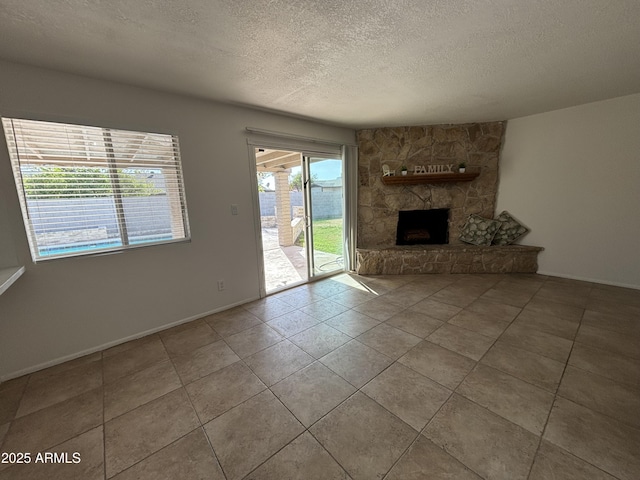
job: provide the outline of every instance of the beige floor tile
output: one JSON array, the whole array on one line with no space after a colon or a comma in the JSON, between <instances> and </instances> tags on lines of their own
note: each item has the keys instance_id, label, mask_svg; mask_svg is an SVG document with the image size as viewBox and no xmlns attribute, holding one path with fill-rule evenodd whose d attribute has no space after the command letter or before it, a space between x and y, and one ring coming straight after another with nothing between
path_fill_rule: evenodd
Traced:
<instances>
[{"instance_id":1,"label":"beige floor tile","mask_svg":"<svg viewBox=\"0 0 640 480\"><path fill-rule=\"evenodd\" d=\"M571 321L543 313L535 312L528 310L524 310L516 319L513 324L519 326L523 326L533 328L546 333L570 340L574 340L576 334L579 326L579 321Z\"/></svg>"},{"instance_id":2,"label":"beige floor tile","mask_svg":"<svg viewBox=\"0 0 640 480\"><path fill-rule=\"evenodd\" d=\"M640 359L640 338L632 337L622 333L619 333L595 327L582 325L576 337L575 341L587 345L612 352L619 355L623 355L637 359Z\"/></svg>"},{"instance_id":3,"label":"beige floor tile","mask_svg":"<svg viewBox=\"0 0 640 480\"><path fill-rule=\"evenodd\" d=\"M601 470L574 456L550 443L543 441L541 444L532 468L529 480L547 480L552 479L575 480L617 480Z\"/></svg>"},{"instance_id":4,"label":"beige floor tile","mask_svg":"<svg viewBox=\"0 0 640 480\"><path fill-rule=\"evenodd\" d=\"M584 312L584 308L551 301L545 298L534 297L526 306L523 310L536 313L540 313L554 316L571 321L580 321Z\"/></svg>"},{"instance_id":5,"label":"beige floor tile","mask_svg":"<svg viewBox=\"0 0 640 480\"><path fill-rule=\"evenodd\" d=\"M218 334L225 338L245 330L263 323L259 318L241 307L237 307L232 309L208 316L204 319Z\"/></svg>"},{"instance_id":6,"label":"beige floor tile","mask_svg":"<svg viewBox=\"0 0 640 480\"><path fill-rule=\"evenodd\" d=\"M205 435L202 429L199 428L177 440L121 473L112 478L116 480L220 480L224 480L224 476Z\"/></svg>"},{"instance_id":7,"label":"beige floor tile","mask_svg":"<svg viewBox=\"0 0 640 480\"><path fill-rule=\"evenodd\" d=\"M304 427L293 416L277 399L271 392L267 390L228 411L205 425L205 430L228 480L241 479L305 430Z\"/></svg>"},{"instance_id":8,"label":"beige floor tile","mask_svg":"<svg viewBox=\"0 0 640 480\"><path fill-rule=\"evenodd\" d=\"M382 322L388 319L406 309L407 305L399 305L388 301L385 296L380 296L374 299L373 299L354 307L355 311L362 313L375 320Z\"/></svg>"},{"instance_id":9,"label":"beige floor tile","mask_svg":"<svg viewBox=\"0 0 640 480\"><path fill-rule=\"evenodd\" d=\"M352 311L346 313L352 313L356 318L358 313L362 315L360 318L367 318L372 319L377 322L381 322L404 310L406 307L402 306L386 301L382 295L355 306Z\"/></svg>"},{"instance_id":10,"label":"beige floor tile","mask_svg":"<svg viewBox=\"0 0 640 480\"><path fill-rule=\"evenodd\" d=\"M10 425L10 423L4 423L6 424L0 425L0 448L2 445L2 443L9 429Z\"/></svg>"},{"instance_id":11,"label":"beige floor tile","mask_svg":"<svg viewBox=\"0 0 640 480\"><path fill-rule=\"evenodd\" d=\"M465 310L491 316L496 320L509 322L516 318L517 315L521 312L521 308L511 305L503 303L487 300L481 297L466 307Z\"/></svg>"},{"instance_id":12,"label":"beige floor tile","mask_svg":"<svg viewBox=\"0 0 640 480\"><path fill-rule=\"evenodd\" d=\"M427 340L453 351L477 361L482 357L495 341L495 339L454 325L445 324L426 338Z\"/></svg>"},{"instance_id":13,"label":"beige floor tile","mask_svg":"<svg viewBox=\"0 0 640 480\"><path fill-rule=\"evenodd\" d=\"M320 321L324 321L348 310L346 306L339 304L328 299L323 299L301 308L302 312Z\"/></svg>"},{"instance_id":14,"label":"beige floor tile","mask_svg":"<svg viewBox=\"0 0 640 480\"><path fill-rule=\"evenodd\" d=\"M482 294L477 288L464 287L460 287L455 284L440 290L429 297L428 300L432 300L438 302L443 303L461 308L464 308L479 298ZM428 310L423 313L431 314Z\"/></svg>"},{"instance_id":15,"label":"beige floor tile","mask_svg":"<svg viewBox=\"0 0 640 480\"><path fill-rule=\"evenodd\" d=\"M398 363L394 364L377 376L361 389L364 393L418 431L422 429L449 397L452 392L411 369Z\"/></svg>"},{"instance_id":16,"label":"beige floor tile","mask_svg":"<svg viewBox=\"0 0 640 480\"><path fill-rule=\"evenodd\" d=\"M295 311L287 313L266 323L281 335L287 338L299 333L319 323L319 320L304 313L299 310L295 310Z\"/></svg>"},{"instance_id":17,"label":"beige floor tile","mask_svg":"<svg viewBox=\"0 0 640 480\"><path fill-rule=\"evenodd\" d=\"M317 359L322 357L351 340L351 337L326 324L319 324L288 339Z\"/></svg>"},{"instance_id":18,"label":"beige floor tile","mask_svg":"<svg viewBox=\"0 0 640 480\"><path fill-rule=\"evenodd\" d=\"M500 340L511 345L555 360L561 362L566 362L571 350L573 342L564 338L549 334L528 326L512 324L501 336Z\"/></svg>"},{"instance_id":19,"label":"beige floor tile","mask_svg":"<svg viewBox=\"0 0 640 480\"><path fill-rule=\"evenodd\" d=\"M602 349L595 348L579 343L575 344L568 362L569 364L579 368L605 377L613 380L631 385L636 387L640 386L640 362L629 357L618 355Z\"/></svg>"},{"instance_id":20,"label":"beige floor tile","mask_svg":"<svg viewBox=\"0 0 640 480\"><path fill-rule=\"evenodd\" d=\"M380 324L380 322L362 313L353 310L349 310L334 317L325 322L325 324L334 328L351 337L355 337Z\"/></svg>"},{"instance_id":21,"label":"beige floor tile","mask_svg":"<svg viewBox=\"0 0 640 480\"><path fill-rule=\"evenodd\" d=\"M380 478L388 471L416 437L417 432L362 393L357 393L314 425L309 431L340 464L354 480Z\"/></svg>"},{"instance_id":22,"label":"beige floor tile","mask_svg":"<svg viewBox=\"0 0 640 480\"><path fill-rule=\"evenodd\" d=\"M357 388L361 387L391 364L392 360L388 357L365 345L355 340L352 340L320 359L323 364L339 375Z\"/></svg>"},{"instance_id":23,"label":"beige floor tile","mask_svg":"<svg viewBox=\"0 0 640 480\"><path fill-rule=\"evenodd\" d=\"M97 361L82 365L54 375L31 377L23 394L16 416L20 417L49 406L102 386L102 363Z\"/></svg>"},{"instance_id":24,"label":"beige floor tile","mask_svg":"<svg viewBox=\"0 0 640 480\"><path fill-rule=\"evenodd\" d=\"M505 321L499 320L491 314L485 314L465 309L450 319L448 323L483 335L494 339L498 338L509 325L510 321Z\"/></svg>"},{"instance_id":25,"label":"beige floor tile","mask_svg":"<svg viewBox=\"0 0 640 480\"><path fill-rule=\"evenodd\" d=\"M454 394L424 430L423 434L437 445L445 449L448 453L485 478L511 480L526 479L537 449L539 437L520 427L458 395Z\"/></svg>"},{"instance_id":26,"label":"beige floor tile","mask_svg":"<svg viewBox=\"0 0 640 480\"><path fill-rule=\"evenodd\" d=\"M184 325L179 326L177 330L171 329L160 334L162 340L169 355L173 356L186 354L202 346L212 343L222 338L204 321L199 321Z\"/></svg>"},{"instance_id":27,"label":"beige floor tile","mask_svg":"<svg viewBox=\"0 0 640 480\"><path fill-rule=\"evenodd\" d=\"M25 382L15 383L15 382L10 385L4 387L0 392L0 424L7 423L14 419L19 408L21 399L27 383L28 377L25 377Z\"/></svg>"},{"instance_id":28,"label":"beige floor tile","mask_svg":"<svg viewBox=\"0 0 640 480\"><path fill-rule=\"evenodd\" d=\"M105 384L139 371L153 364L169 358L160 337L154 335L152 339L148 341L142 342L135 341L136 345L130 348L125 349L104 357L103 361L104 377Z\"/></svg>"},{"instance_id":29,"label":"beige floor tile","mask_svg":"<svg viewBox=\"0 0 640 480\"><path fill-rule=\"evenodd\" d=\"M500 286L507 286L515 288L526 289L533 291L535 293L547 281L552 278L544 275L536 274L517 273L513 274L504 275L500 282L497 284Z\"/></svg>"},{"instance_id":30,"label":"beige floor tile","mask_svg":"<svg viewBox=\"0 0 640 480\"><path fill-rule=\"evenodd\" d=\"M636 289L627 288L601 284L593 284L593 288L590 292L590 298L594 300L602 300L640 307L640 291Z\"/></svg>"},{"instance_id":31,"label":"beige floor tile","mask_svg":"<svg viewBox=\"0 0 640 480\"><path fill-rule=\"evenodd\" d=\"M107 421L142 405L180 387L182 385L171 361L166 360L145 369L106 385L104 389L104 420Z\"/></svg>"},{"instance_id":32,"label":"beige floor tile","mask_svg":"<svg viewBox=\"0 0 640 480\"><path fill-rule=\"evenodd\" d=\"M640 320L635 317L628 317L603 313L590 310L586 310L581 324L585 326L589 326L603 329L620 333L634 337L640 338Z\"/></svg>"},{"instance_id":33,"label":"beige floor tile","mask_svg":"<svg viewBox=\"0 0 640 480\"><path fill-rule=\"evenodd\" d=\"M350 290L341 292L334 295L330 297L330 300L334 302L349 308L353 308L365 302L373 299L377 297L377 295L371 292L359 290L350 289Z\"/></svg>"},{"instance_id":34,"label":"beige floor tile","mask_svg":"<svg viewBox=\"0 0 640 480\"><path fill-rule=\"evenodd\" d=\"M295 309L296 308L276 298L267 297L242 306L248 311L264 322L271 320Z\"/></svg>"},{"instance_id":35,"label":"beige floor tile","mask_svg":"<svg viewBox=\"0 0 640 480\"><path fill-rule=\"evenodd\" d=\"M31 463L13 466L0 472L0 480L18 479L25 480L104 480L104 464L103 427L99 426L67 441L55 447L42 452L31 452ZM38 461L38 453L43 455L48 452L53 452L59 455L63 454L64 463L42 463L42 457Z\"/></svg>"},{"instance_id":36,"label":"beige floor tile","mask_svg":"<svg viewBox=\"0 0 640 480\"><path fill-rule=\"evenodd\" d=\"M262 324L243 331L228 337L224 340L239 357L244 358L279 342L284 338L266 324Z\"/></svg>"},{"instance_id":37,"label":"beige floor tile","mask_svg":"<svg viewBox=\"0 0 640 480\"><path fill-rule=\"evenodd\" d=\"M493 368L480 364L468 375L456 390L457 393L537 435L541 435L548 417L554 398L553 394L539 388Z\"/></svg>"},{"instance_id":38,"label":"beige floor tile","mask_svg":"<svg viewBox=\"0 0 640 480\"><path fill-rule=\"evenodd\" d=\"M557 389L564 370L564 363L509 345L499 340L487 353L480 362L485 364L554 393Z\"/></svg>"},{"instance_id":39,"label":"beige floor tile","mask_svg":"<svg viewBox=\"0 0 640 480\"><path fill-rule=\"evenodd\" d=\"M530 301L534 294L534 292L527 290L503 288L499 286L497 288L493 288L484 293L481 297L481 299L502 303L521 308L525 306Z\"/></svg>"},{"instance_id":40,"label":"beige floor tile","mask_svg":"<svg viewBox=\"0 0 640 480\"><path fill-rule=\"evenodd\" d=\"M241 362L237 362L222 369L208 375L186 386L185 388L200 419L203 424L222 414L246 400L266 389L266 387L254 373L245 365Z\"/></svg>"},{"instance_id":41,"label":"beige floor tile","mask_svg":"<svg viewBox=\"0 0 640 480\"><path fill-rule=\"evenodd\" d=\"M619 420L640 429L640 388L636 388L616 382L607 378L568 365L557 394L581 405Z\"/></svg>"},{"instance_id":42,"label":"beige floor tile","mask_svg":"<svg viewBox=\"0 0 640 480\"><path fill-rule=\"evenodd\" d=\"M547 282L536 294L536 299L542 299L581 308L584 308L588 302L590 287L579 287L565 286L560 284Z\"/></svg>"},{"instance_id":43,"label":"beige floor tile","mask_svg":"<svg viewBox=\"0 0 640 480\"><path fill-rule=\"evenodd\" d=\"M424 436L420 435L419 437L406 453L391 470L385 480L481 480L481 478L451 456L442 449L434 444Z\"/></svg>"},{"instance_id":44,"label":"beige floor tile","mask_svg":"<svg viewBox=\"0 0 640 480\"><path fill-rule=\"evenodd\" d=\"M294 289L285 291L281 296L277 297L282 301L296 308L300 308L320 300L324 298L323 297L308 290L303 288L296 288Z\"/></svg>"},{"instance_id":45,"label":"beige floor tile","mask_svg":"<svg viewBox=\"0 0 640 480\"><path fill-rule=\"evenodd\" d=\"M595 311L607 314L627 317L640 318L640 305L631 305L620 302L614 299L608 298L601 299L599 298L590 298L587 304L586 309Z\"/></svg>"},{"instance_id":46,"label":"beige floor tile","mask_svg":"<svg viewBox=\"0 0 640 480\"><path fill-rule=\"evenodd\" d=\"M309 433L303 433L288 445L253 472L247 476L245 480L280 480L285 479L324 480L349 480L348 475L340 466Z\"/></svg>"},{"instance_id":47,"label":"beige floor tile","mask_svg":"<svg viewBox=\"0 0 640 480\"><path fill-rule=\"evenodd\" d=\"M36 452L45 450L68 440L101 424L103 420L103 393L101 387L19 418L13 421L3 443L3 452Z\"/></svg>"},{"instance_id":48,"label":"beige floor tile","mask_svg":"<svg viewBox=\"0 0 640 480\"><path fill-rule=\"evenodd\" d=\"M423 339L444 324L443 322L427 315L410 310L405 310L387 320L385 323L392 326L400 329L406 332L419 337Z\"/></svg>"},{"instance_id":49,"label":"beige floor tile","mask_svg":"<svg viewBox=\"0 0 640 480\"><path fill-rule=\"evenodd\" d=\"M272 385L310 364L315 360L309 355L288 340L284 340L249 357L245 358L245 362L260 379L268 386Z\"/></svg>"},{"instance_id":50,"label":"beige floor tile","mask_svg":"<svg viewBox=\"0 0 640 480\"><path fill-rule=\"evenodd\" d=\"M467 357L458 354L428 341L423 341L398 360L398 362L452 390L456 388L463 379L474 366L476 362Z\"/></svg>"},{"instance_id":51,"label":"beige floor tile","mask_svg":"<svg viewBox=\"0 0 640 480\"><path fill-rule=\"evenodd\" d=\"M428 298L410 307L409 310L424 314L436 319L443 321L446 321L457 314L462 310L460 307L437 301L431 298Z\"/></svg>"},{"instance_id":52,"label":"beige floor tile","mask_svg":"<svg viewBox=\"0 0 640 480\"><path fill-rule=\"evenodd\" d=\"M423 300L432 293L426 290L411 284L407 284L402 286L383 295L381 298L389 302L406 308Z\"/></svg>"},{"instance_id":53,"label":"beige floor tile","mask_svg":"<svg viewBox=\"0 0 640 480\"><path fill-rule=\"evenodd\" d=\"M319 362L315 362L273 386L271 389L280 400L298 419L307 428L356 391L353 386Z\"/></svg>"},{"instance_id":54,"label":"beige floor tile","mask_svg":"<svg viewBox=\"0 0 640 480\"><path fill-rule=\"evenodd\" d=\"M176 356L172 360L177 372L180 377L183 384L186 385L198 379L225 367L240 360L240 359L227 345L224 341L219 341L199 348L185 355Z\"/></svg>"},{"instance_id":55,"label":"beige floor tile","mask_svg":"<svg viewBox=\"0 0 640 480\"><path fill-rule=\"evenodd\" d=\"M10 380L4 381L0 383L0 393L1 393L9 389L20 388L24 389L26 386L31 376L36 374L40 372L35 373L30 375L26 375L16 378Z\"/></svg>"},{"instance_id":56,"label":"beige floor tile","mask_svg":"<svg viewBox=\"0 0 640 480\"><path fill-rule=\"evenodd\" d=\"M311 293L319 295L325 298L328 298L339 293L350 290L349 282L336 276L331 278L318 281L307 284L306 287Z\"/></svg>"},{"instance_id":57,"label":"beige floor tile","mask_svg":"<svg viewBox=\"0 0 640 480\"><path fill-rule=\"evenodd\" d=\"M168 394L114 419L105 423L105 451L106 473L108 478L119 473L175 441L200 426L197 416L184 389L178 389Z\"/></svg>"},{"instance_id":58,"label":"beige floor tile","mask_svg":"<svg viewBox=\"0 0 640 480\"><path fill-rule=\"evenodd\" d=\"M411 283L421 287L431 294L432 294L454 283L458 279L459 275L443 274L433 275L415 275Z\"/></svg>"},{"instance_id":59,"label":"beige floor tile","mask_svg":"<svg viewBox=\"0 0 640 480\"><path fill-rule=\"evenodd\" d=\"M552 410L544 436L544 439L583 459L588 459L589 463L623 480L634 480L640 478L640 430L629 426L589 409L562 398L557 398Z\"/></svg>"},{"instance_id":60,"label":"beige floor tile","mask_svg":"<svg viewBox=\"0 0 640 480\"><path fill-rule=\"evenodd\" d=\"M421 338L389 325L383 323L358 336L357 340L372 348L384 354L393 359L396 359L403 355L421 341Z\"/></svg>"},{"instance_id":61,"label":"beige floor tile","mask_svg":"<svg viewBox=\"0 0 640 480\"><path fill-rule=\"evenodd\" d=\"M483 292L496 285L509 279L505 275L492 273L483 274L480 273L476 274L456 274L461 278L456 280L455 285L460 286L477 288L479 292Z\"/></svg>"}]
</instances>

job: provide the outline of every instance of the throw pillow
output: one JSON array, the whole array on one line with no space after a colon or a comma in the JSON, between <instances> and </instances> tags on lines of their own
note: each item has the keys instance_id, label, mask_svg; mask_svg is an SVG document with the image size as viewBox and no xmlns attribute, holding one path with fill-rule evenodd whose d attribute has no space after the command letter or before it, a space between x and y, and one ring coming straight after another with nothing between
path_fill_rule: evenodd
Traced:
<instances>
[{"instance_id":1,"label":"throw pillow","mask_svg":"<svg viewBox=\"0 0 640 480\"><path fill-rule=\"evenodd\" d=\"M513 217L506 211L504 211L495 219L502 223L494 238L492 243L495 245L507 245L511 244L526 233L530 231L527 227L523 225Z\"/></svg>"},{"instance_id":2,"label":"throw pillow","mask_svg":"<svg viewBox=\"0 0 640 480\"><path fill-rule=\"evenodd\" d=\"M501 225L499 221L485 218L472 213L469 217L461 232L459 239L463 242L475 245L490 245L496 233Z\"/></svg>"}]
</instances>

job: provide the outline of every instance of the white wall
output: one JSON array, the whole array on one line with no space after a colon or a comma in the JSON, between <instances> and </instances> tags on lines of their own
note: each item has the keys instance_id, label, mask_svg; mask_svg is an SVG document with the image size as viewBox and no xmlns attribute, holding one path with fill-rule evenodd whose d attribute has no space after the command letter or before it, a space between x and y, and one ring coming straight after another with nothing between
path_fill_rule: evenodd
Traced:
<instances>
[{"instance_id":1,"label":"white wall","mask_svg":"<svg viewBox=\"0 0 640 480\"><path fill-rule=\"evenodd\" d=\"M1 258L14 259L27 266L27 271L0 299L0 379L15 376L192 317L257 298L259 294L257 250L254 228L250 166L244 129L248 126L347 143L355 143L355 131L249 109L220 104L9 63L0 62L0 115L26 115L40 119L76 122L127 129L179 134L192 238L191 243L147 247L112 255L64 259L32 264L4 138L0 140L0 204L0 231L11 233L0 236ZM219 293L215 287L217 279L226 279L226 291ZM231 203L239 205L239 216L230 216Z\"/></svg>"},{"instance_id":2,"label":"white wall","mask_svg":"<svg viewBox=\"0 0 640 480\"><path fill-rule=\"evenodd\" d=\"M501 160L497 212L506 209L532 229L521 243L545 247L539 258L539 273L588 280L603 283L640 288L640 94L637 94L531 116L509 120Z\"/></svg>"}]
</instances>

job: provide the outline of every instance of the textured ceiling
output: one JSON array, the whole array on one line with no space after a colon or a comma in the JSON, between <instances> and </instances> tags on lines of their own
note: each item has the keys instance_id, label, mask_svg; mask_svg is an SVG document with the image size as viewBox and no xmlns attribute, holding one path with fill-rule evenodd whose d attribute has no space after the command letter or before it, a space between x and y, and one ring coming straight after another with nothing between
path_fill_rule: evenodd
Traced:
<instances>
[{"instance_id":1,"label":"textured ceiling","mask_svg":"<svg viewBox=\"0 0 640 480\"><path fill-rule=\"evenodd\" d=\"M80 74L227 102L269 109L351 127L386 126L502 120L628 94L640 92L640 0L360 0L102 0L0 0L0 58Z\"/></svg>"}]
</instances>

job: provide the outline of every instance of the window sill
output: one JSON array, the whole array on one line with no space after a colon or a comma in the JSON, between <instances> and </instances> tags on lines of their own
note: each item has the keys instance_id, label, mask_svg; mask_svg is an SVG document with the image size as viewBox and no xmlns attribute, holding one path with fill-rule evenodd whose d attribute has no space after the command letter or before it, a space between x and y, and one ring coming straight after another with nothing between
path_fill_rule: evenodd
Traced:
<instances>
[{"instance_id":1,"label":"window sill","mask_svg":"<svg viewBox=\"0 0 640 480\"><path fill-rule=\"evenodd\" d=\"M25 266L17 267L0 268L0 295L4 293L25 271Z\"/></svg>"}]
</instances>

